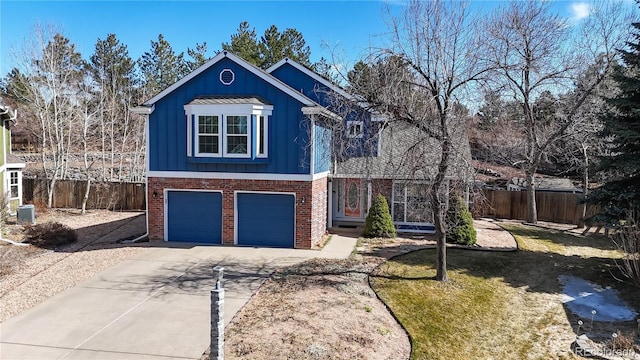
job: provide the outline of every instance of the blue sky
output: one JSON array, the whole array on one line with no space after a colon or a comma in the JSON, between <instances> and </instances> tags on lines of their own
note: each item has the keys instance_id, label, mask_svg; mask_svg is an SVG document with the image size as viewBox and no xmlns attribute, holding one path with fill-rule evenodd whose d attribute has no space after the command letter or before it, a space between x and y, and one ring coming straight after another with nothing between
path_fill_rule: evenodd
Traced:
<instances>
[{"instance_id":1,"label":"blue sky","mask_svg":"<svg viewBox=\"0 0 640 360\"><path fill-rule=\"evenodd\" d=\"M383 1L213 1L59 1L26 1L0 0L0 76L4 76L13 67L12 50L18 48L37 23L55 25L75 44L85 59L90 58L97 38L105 39L108 33L115 33L120 41L128 46L130 55L134 60L150 49L150 41L157 39L159 32L164 35L176 52L186 51L187 47L195 47L196 43L206 42L211 56L219 49L222 42L228 42L242 20L246 20L254 27L259 37L269 25L274 24L280 29L295 28L301 32L311 49L312 61L332 57L326 45L332 48L348 66L356 62L369 46L384 42L386 29ZM563 17L579 17L588 14L588 5L584 2L556 1L553 6ZM476 1L472 4L481 12L500 3L496 1L487 2ZM399 2L395 1L393 7L397 12Z\"/></svg>"}]
</instances>

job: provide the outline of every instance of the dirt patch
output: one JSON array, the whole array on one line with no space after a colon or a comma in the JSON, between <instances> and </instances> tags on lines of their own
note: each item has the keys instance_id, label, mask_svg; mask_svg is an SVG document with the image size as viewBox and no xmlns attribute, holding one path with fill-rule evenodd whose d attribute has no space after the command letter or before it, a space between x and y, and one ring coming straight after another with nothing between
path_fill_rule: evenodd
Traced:
<instances>
[{"instance_id":1,"label":"dirt patch","mask_svg":"<svg viewBox=\"0 0 640 360\"><path fill-rule=\"evenodd\" d=\"M148 244L123 244L118 241L145 233L145 215L141 212L114 212L103 210L92 210L83 215L76 209L56 209L37 216L37 223L55 221L75 229L78 235L78 242L57 247L51 250L40 249L34 246L17 246L4 243L0 246L0 258L2 262L0 269L0 301L3 305L0 309L0 322L20 313L120 262L139 253ZM7 237L18 242L22 241L24 227L13 222L7 226Z\"/></svg>"},{"instance_id":2,"label":"dirt patch","mask_svg":"<svg viewBox=\"0 0 640 360\"><path fill-rule=\"evenodd\" d=\"M406 334L375 295L367 283L368 275L382 260L370 259L356 260L312 260L280 270L268 280L254 297L238 314L226 331L225 342L225 358L232 359L407 359L410 352L410 346Z\"/></svg>"}]
</instances>

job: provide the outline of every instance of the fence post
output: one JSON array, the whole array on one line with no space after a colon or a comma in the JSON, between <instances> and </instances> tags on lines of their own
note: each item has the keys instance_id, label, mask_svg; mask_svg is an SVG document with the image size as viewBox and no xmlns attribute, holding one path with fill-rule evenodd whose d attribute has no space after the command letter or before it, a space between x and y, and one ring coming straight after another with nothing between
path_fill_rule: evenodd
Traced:
<instances>
[{"instance_id":1,"label":"fence post","mask_svg":"<svg viewBox=\"0 0 640 360\"><path fill-rule=\"evenodd\" d=\"M217 266L213 268L213 273L216 283L214 290L211 291L211 328L210 351L210 360L223 360L224 348L224 299L223 276L224 267Z\"/></svg>"}]
</instances>

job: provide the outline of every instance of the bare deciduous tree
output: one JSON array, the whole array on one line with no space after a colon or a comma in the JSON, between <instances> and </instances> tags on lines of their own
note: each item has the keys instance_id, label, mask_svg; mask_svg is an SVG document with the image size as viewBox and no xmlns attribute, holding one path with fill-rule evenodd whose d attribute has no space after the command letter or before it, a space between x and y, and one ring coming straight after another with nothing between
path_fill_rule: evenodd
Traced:
<instances>
[{"instance_id":1,"label":"bare deciduous tree","mask_svg":"<svg viewBox=\"0 0 640 360\"><path fill-rule=\"evenodd\" d=\"M82 81L84 62L72 43L66 38L51 28L36 26L33 34L16 57L16 61L22 70L22 84L18 87L20 91L13 94L19 102L29 105L38 119L41 131L40 146L43 171L49 180L48 193L48 207L52 206L53 194L56 180L64 174L69 154L71 143L73 124L76 114L78 84Z\"/></svg>"},{"instance_id":2,"label":"bare deciduous tree","mask_svg":"<svg viewBox=\"0 0 640 360\"><path fill-rule=\"evenodd\" d=\"M402 16L394 17L389 10L391 35L390 46L380 51L368 61L368 68L360 64L356 73L349 74L351 90L364 98L361 105L366 103L373 111L387 115L388 119L384 127L392 127L402 138L384 138L386 142L404 142L405 152L391 156L400 161L394 165L413 173L409 179L429 179L429 185L419 187L423 201L427 201L436 228L437 246L436 280L447 281L446 252L447 226L445 219L449 193L448 178L457 143L452 140L455 129L467 129L461 121L464 107L458 106L465 90L487 70L478 63L475 53L482 44L477 37L476 23L467 11L466 3L454 1L423 1L415 0L406 3Z\"/></svg>"},{"instance_id":3,"label":"bare deciduous tree","mask_svg":"<svg viewBox=\"0 0 640 360\"><path fill-rule=\"evenodd\" d=\"M588 18L572 24L551 12L550 3L534 1L521 2L513 1L508 6L497 11L487 22L487 30L490 35L487 52L483 54L494 70L493 82L488 85L501 91L503 96L514 99L521 105L522 130L526 139L524 148L514 156L513 163L519 165L524 171L527 184L528 200L528 221L533 223L537 221L535 197L535 172L553 144L566 136L567 132L579 119L576 115L606 76L617 57L616 48L622 46L628 37L627 25L633 17L632 9L620 2L590 2L591 13ZM556 113L551 122L537 115L535 109L535 102L545 91L557 94L573 91L572 102ZM594 76L576 86L586 66L597 66Z\"/></svg>"}]
</instances>

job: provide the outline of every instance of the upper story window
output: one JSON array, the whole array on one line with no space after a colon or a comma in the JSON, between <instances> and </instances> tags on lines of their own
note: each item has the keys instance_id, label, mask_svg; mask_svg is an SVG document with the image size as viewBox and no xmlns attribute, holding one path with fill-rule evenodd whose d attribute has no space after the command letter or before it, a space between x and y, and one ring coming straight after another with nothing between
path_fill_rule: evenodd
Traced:
<instances>
[{"instance_id":1,"label":"upper story window","mask_svg":"<svg viewBox=\"0 0 640 360\"><path fill-rule=\"evenodd\" d=\"M184 106L187 120L187 156L192 157L212 158L216 157L237 158L268 158L268 144L269 134L268 117L272 114L273 106L261 98L253 97L207 96L209 97L199 97Z\"/></svg>"},{"instance_id":2,"label":"upper story window","mask_svg":"<svg viewBox=\"0 0 640 360\"><path fill-rule=\"evenodd\" d=\"M249 131L248 116L226 116L226 128L225 139L226 141L225 156L249 156Z\"/></svg>"},{"instance_id":3,"label":"upper story window","mask_svg":"<svg viewBox=\"0 0 640 360\"><path fill-rule=\"evenodd\" d=\"M347 121L347 137L350 138L362 138L363 136L363 121Z\"/></svg>"},{"instance_id":4,"label":"upper story window","mask_svg":"<svg viewBox=\"0 0 640 360\"><path fill-rule=\"evenodd\" d=\"M215 116L199 115L197 127L198 128L197 139L197 154L205 154L220 155L220 127L219 116Z\"/></svg>"},{"instance_id":5,"label":"upper story window","mask_svg":"<svg viewBox=\"0 0 640 360\"><path fill-rule=\"evenodd\" d=\"M256 133L257 135L256 148L257 146L256 152L256 156L259 157L264 158L268 156L268 138L267 134L268 124L268 117L262 115L258 117Z\"/></svg>"}]
</instances>

